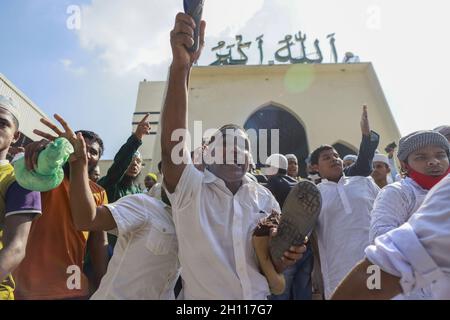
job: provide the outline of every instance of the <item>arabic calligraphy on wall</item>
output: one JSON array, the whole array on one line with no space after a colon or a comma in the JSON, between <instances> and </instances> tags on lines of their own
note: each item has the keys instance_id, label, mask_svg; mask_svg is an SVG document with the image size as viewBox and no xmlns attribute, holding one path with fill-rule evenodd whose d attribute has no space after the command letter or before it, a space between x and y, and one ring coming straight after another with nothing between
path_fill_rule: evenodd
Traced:
<instances>
[{"instance_id":1,"label":"arabic calligraphy on wall","mask_svg":"<svg viewBox=\"0 0 450 320\"><path fill-rule=\"evenodd\" d=\"M308 50L306 42L308 37L300 31L293 36L288 34L277 44L282 45L274 54L274 58L277 62L284 63L289 62L293 64L306 63L310 64L323 62L323 54L320 46L320 42L317 38L313 43L314 51ZM246 65L248 61L248 56L245 52L250 49L252 45L252 41L245 42L242 35L236 35L236 42L227 46L225 41L219 41L217 46L213 47L211 50L216 53L216 60L209 65ZM327 35L331 49L332 62L338 63L338 56L335 44L335 33ZM255 39L259 53L259 63L263 65L264 57L264 52L263 48L264 40L264 35L261 35Z\"/></svg>"}]
</instances>

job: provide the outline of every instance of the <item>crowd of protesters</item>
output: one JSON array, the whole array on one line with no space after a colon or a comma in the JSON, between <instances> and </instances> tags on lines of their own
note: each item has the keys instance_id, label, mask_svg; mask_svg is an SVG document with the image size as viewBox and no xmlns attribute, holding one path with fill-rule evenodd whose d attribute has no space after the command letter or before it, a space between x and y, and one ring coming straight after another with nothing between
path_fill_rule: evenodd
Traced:
<instances>
[{"instance_id":1,"label":"crowd of protesters","mask_svg":"<svg viewBox=\"0 0 450 320\"><path fill-rule=\"evenodd\" d=\"M189 15L179 13L171 35L172 59L161 121L161 158L157 173L147 172L143 186L136 182L143 171L143 160L139 151L144 136L151 132L147 114L115 156L113 163L104 176L97 165L105 149L101 137L94 132L85 130L75 131L60 115L55 115L56 125L46 119L42 120L52 134L34 130L43 139L24 146L23 157L28 171L36 170L40 153L58 138L67 138L74 150L65 164L63 180L55 189L43 192L24 189L16 179L13 163L7 160L20 136L20 114L13 100L0 95L0 300L25 299L63 300L70 299L184 299L252 300L371 299L450 299L450 198L449 155L450 126L427 128L408 134L379 152L380 136L370 128L368 107L363 105L361 120L361 143L357 154L342 157L331 144L318 146L306 159L307 176L299 177L299 160L294 150L270 155L264 163L255 164L252 157L250 141L244 129L234 124L223 125L199 149L192 152L182 139L175 141L171 138L174 130L187 129L188 87L191 68L201 54L206 24L201 21L199 50L193 52L186 49L192 47L195 23ZM292 192L301 189L307 196L299 200L299 214L305 214L303 205L312 199L321 205L312 230L302 243L289 243L281 258L271 256L268 248L282 222ZM370 290L367 285L367 269L373 265L380 267L381 290ZM274 223L269 234L256 240L254 231L269 221ZM274 283L282 278L282 290L274 290ZM181 161L173 159L177 151Z\"/></svg>"}]
</instances>

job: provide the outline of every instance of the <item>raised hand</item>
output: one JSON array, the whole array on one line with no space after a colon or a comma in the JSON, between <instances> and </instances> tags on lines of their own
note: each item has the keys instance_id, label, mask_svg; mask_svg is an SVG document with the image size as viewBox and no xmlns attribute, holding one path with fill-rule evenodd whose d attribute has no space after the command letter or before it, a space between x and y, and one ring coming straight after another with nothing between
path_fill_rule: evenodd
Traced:
<instances>
[{"instance_id":1,"label":"raised hand","mask_svg":"<svg viewBox=\"0 0 450 320\"><path fill-rule=\"evenodd\" d=\"M76 162L80 164L86 165L88 164L87 153L86 144L81 132L80 132L76 135L76 139L71 142L74 148L74 151L69 158L69 161L72 165Z\"/></svg>"},{"instance_id":2,"label":"raised hand","mask_svg":"<svg viewBox=\"0 0 450 320\"><path fill-rule=\"evenodd\" d=\"M362 113L360 125L361 125L361 131L363 135L368 136L370 135L370 127L368 118L368 114L367 109L368 111L367 105L363 105L363 111Z\"/></svg>"},{"instance_id":3,"label":"raised hand","mask_svg":"<svg viewBox=\"0 0 450 320\"><path fill-rule=\"evenodd\" d=\"M147 120L150 114L146 114L142 120L141 120L137 126L135 133L134 133L136 137L141 141L144 135L149 135L151 130L151 127L148 121Z\"/></svg>"},{"instance_id":4,"label":"raised hand","mask_svg":"<svg viewBox=\"0 0 450 320\"><path fill-rule=\"evenodd\" d=\"M39 154L50 142L48 140L42 139L41 141L37 141L30 143L25 146L25 165L27 169L27 170L32 171L36 169L37 167L37 162Z\"/></svg>"},{"instance_id":5,"label":"raised hand","mask_svg":"<svg viewBox=\"0 0 450 320\"><path fill-rule=\"evenodd\" d=\"M42 118L40 121L49 128L57 135L56 137L49 134L36 129L32 131L36 134L48 140L53 141L57 138L59 137L63 137L73 144L72 142L77 139L77 138L74 132L63 118L57 114L55 114L54 117L61 125L63 127L64 131L62 131L55 125L46 119Z\"/></svg>"},{"instance_id":6,"label":"raised hand","mask_svg":"<svg viewBox=\"0 0 450 320\"><path fill-rule=\"evenodd\" d=\"M53 141L59 137L63 137L67 139L73 146L76 154L77 148L80 149L80 143L79 139L74 132L63 118L55 113L54 117L62 126L65 129L62 131L55 125L46 119L42 118L40 121L54 132L56 136L46 133L36 129L32 131L35 133L35 134L44 138L40 141L35 142L28 144L25 148L25 165L28 170L34 170L37 166L38 157L40 152L52 141ZM73 161L80 158L79 154L78 157L71 157L68 161Z\"/></svg>"},{"instance_id":7,"label":"raised hand","mask_svg":"<svg viewBox=\"0 0 450 320\"><path fill-rule=\"evenodd\" d=\"M191 16L184 13L177 13L174 29L171 32L171 43L173 58L172 67L190 68L199 58L204 47L204 39L206 22L201 20L199 40L199 46L198 50L194 52L190 52L187 48L191 48L194 44L194 35L195 23Z\"/></svg>"}]
</instances>

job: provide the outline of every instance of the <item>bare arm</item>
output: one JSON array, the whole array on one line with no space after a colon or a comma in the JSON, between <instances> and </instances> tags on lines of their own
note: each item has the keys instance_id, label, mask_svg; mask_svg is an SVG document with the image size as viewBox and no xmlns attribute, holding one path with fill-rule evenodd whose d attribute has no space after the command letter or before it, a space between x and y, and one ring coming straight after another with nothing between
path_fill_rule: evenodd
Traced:
<instances>
[{"instance_id":1,"label":"bare arm","mask_svg":"<svg viewBox=\"0 0 450 320\"><path fill-rule=\"evenodd\" d=\"M372 171L372 162L374 155L379 143L379 135L375 132L370 130L370 126L369 121L367 107L368 106L364 105L360 123L361 127L362 138L357 159L355 163L345 169L344 171L346 176L369 176Z\"/></svg>"},{"instance_id":2,"label":"bare arm","mask_svg":"<svg viewBox=\"0 0 450 320\"><path fill-rule=\"evenodd\" d=\"M148 121L149 114L146 114L142 120L138 124L136 130L133 134L120 149L115 156L113 163L108 170L106 175L100 179L97 183L102 186L106 189L112 188L122 180L136 152L142 144L142 140L144 136L150 134L151 127Z\"/></svg>"},{"instance_id":3,"label":"bare arm","mask_svg":"<svg viewBox=\"0 0 450 320\"><path fill-rule=\"evenodd\" d=\"M75 225L79 230L86 231L108 231L116 228L116 223L110 211L104 206L97 207L89 185L89 180L88 176L87 163L86 148L83 137L80 133L73 143L75 151L70 160L70 203L73 221Z\"/></svg>"},{"instance_id":4,"label":"bare arm","mask_svg":"<svg viewBox=\"0 0 450 320\"><path fill-rule=\"evenodd\" d=\"M4 227L3 243L4 247L0 252L0 283L19 265L25 256L27 241L32 221L36 214L30 214L21 214L9 216L5 218Z\"/></svg>"},{"instance_id":5,"label":"bare arm","mask_svg":"<svg viewBox=\"0 0 450 320\"><path fill-rule=\"evenodd\" d=\"M175 26L171 33L171 43L173 56L173 60L170 69L166 97L162 114L161 125L162 170L164 175L164 180L169 192L173 193L185 167L185 163L176 163L172 157L172 150L182 141L186 139L181 135L182 140L172 141L172 133L178 129L184 130L184 134L186 134L187 128L188 85L190 71L193 63L199 58L202 49L204 45L204 36L205 24L203 20L200 29L200 44L199 49L196 53L191 53L185 48L192 46L194 42L193 37L195 23L191 17L180 12L176 17Z\"/></svg>"},{"instance_id":6,"label":"bare arm","mask_svg":"<svg viewBox=\"0 0 450 320\"><path fill-rule=\"evenodd\" d=\"M394 276L380 270L381 281L380 282L380 289L369 289L368 282L367 284L368 278L372 275L368 272L368 268L373 265L369 260L365 259L355 266L353 269L340 284L334 293L332 297L333 300L388 300L403 292L400 285L400 278Z\"/></svg>"},{"instance_id":7,"label":"bare arm","mask_svg":"<svg viewBox=\"0 0 450 320\"><path fill-rule=\"evenodd\" d=\"M108 242L106 232L96 231L96 232L90 232L87 244L91 258L93 271L91 282L95 291L99 286L102 278L106 273L109 260L108 249Z\"/></svg>"}]
</instances>

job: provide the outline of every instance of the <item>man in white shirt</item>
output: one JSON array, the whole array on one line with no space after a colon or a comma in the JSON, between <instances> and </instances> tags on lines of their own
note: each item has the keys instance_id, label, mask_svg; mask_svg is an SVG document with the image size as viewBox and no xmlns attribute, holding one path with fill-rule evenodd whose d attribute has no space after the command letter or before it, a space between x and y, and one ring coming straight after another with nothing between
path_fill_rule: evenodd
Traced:
<instances>
[{"instance_id":1,"label":"man in white shirt","mask_svg":"<svg viewBox=\"0 0 450 320\"><path fill-rule=\"evenodd\" d=\"M311 167L321 175L323 181L318 185L322 198L322 209L315 229L317 237L325 294L325 298L329 299L334 289L355 264L364 257L364 250L369 243L370 212L379 190L371 178L358 176L348 177L344 175L343 161L336 150L331 146L326 145L318 148L311 155ZM367 136L370 132L367 120L362 123L362 133Z\"/></svg>"},{"instance_id":2,"label":"man in white shirt","mask_svg":"<svg viewBox=\"0 0 450 320\"><path fill-rule=\"evenodd\" d=\"M170 207L161 201L154 198L147 194L138 194L128 196L97 210L101 214L110 214L114 220L117 227L118 239L114 253L109 263L107 272L103 278L98 289L90 299L97 300L170 300L174 299L174 287L180 273L180 267L178 259L178 246Z\"/></svg>"},{"instance_id":3,"label":"man in white shirt","mask_svg":"<svg viewBox=\"0 0 450 320\"><path fill-rule=\"evenodd\" d=\"M89 180L87 167L88 159L85 142L81 134L75 135L67 124L61 119L65 132L61 134L71 142L75 150L70 159L70 204L73 222L77 229L88 231L109 231L117 229L118 237L116 248L108 266L108 269L92 299L111 300L125 299L140 300L174 299L174 288L180 272L180 266L178 260L177 240L170 210L166 204L146 194L138 194L125 197L112 204L97 207L90 190Z\"/></svg>"},{"instance_id":4,"label":"man in white shirt","mask_svg":"<svg viewBox=\"0 0 450 320\"><path fill-rule=\"evenodd\" d=\"M390 299L402 293L406 295L421 288L431 287L432 294L434 299L450 299L450 257L448 250L450 243L450 186L450 174L429 192L421 207L411 217L405 224L377 238L374 245L369 246L366 250L365 260L357 264L337 289L332 299ZM371 289L368 285L370 278L374 276L374 265L379 267L379 289Z\"/></svg>"},{"instance_id":5,"label":"man in white shirt","mask_svg":"<svg viewBox=\"0 0 450 320\"><path fill-rule=\"evenodd\" d=\"M193 164L185 143L187 134L187 93L189 76L193 63L199 58L204 42L205 22L200 23L200 49L193 53L187 50L194 44L193 38L195 23L191 17L180 12L176 17L175 26L171 34L173 60L171 65L166 98L161 121L162 126L161 139L164 184L172 205L173 216L179 243L179 255L182 271L184 293L185 299L266 299L269 294L269 288L266 280L259 270L251 240L253 231L260 219L265 218L274 210L280 211L278 204L268 190L246 177L249 160L249 140L244 130L234 125L224 126L215 134L206 151L208 156L205 160L206 168L204 172L197 170ZM283 261L278 261L280 268L285 268L301 258L301 253L305 250L304 246L299 246L286 253ZM171 139L177 128L181 134L181 141ZM177 159L181 150L184 155Z\"/></svg>"}]
</instances>

